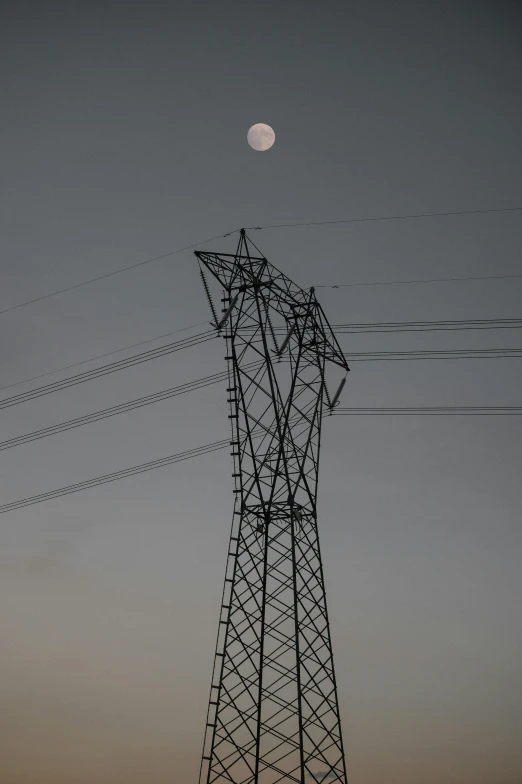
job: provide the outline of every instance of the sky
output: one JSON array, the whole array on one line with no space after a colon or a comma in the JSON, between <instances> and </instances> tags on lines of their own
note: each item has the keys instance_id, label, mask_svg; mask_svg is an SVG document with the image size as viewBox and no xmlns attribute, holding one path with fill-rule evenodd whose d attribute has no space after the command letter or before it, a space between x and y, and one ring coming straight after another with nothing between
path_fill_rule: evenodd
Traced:
<instances>
[{"instance_id":1,"label":"sky","mask_svg":"<svg viewBox=\"0 0 522 784\"><path fill-rule=\"evenodd\" d=\"M143 260L247 226L522 206L521 6L516 2L320 2L142 1L17 2L0 4L0 260L2 309ZM324 422L319 517L349 779L352 784L519 784L522 779L521 420L513 417L346 417ZM228 456L219 452L1 516L0 523L0 752L3 784L183 784L197 780L233 497ZM251 234L266 256L302 287L426 278L521 274L522 214L509 212L412 220L261 230ZM1 387L210 318L192 251L187 251L4 314L0 339ZM2 504L227 437L226 389L216 386L1 453ZM521 359L354 363L342 400L344 406L520 405ZM513 279L317 290L331 323L520 317L522 281ZM1 411L2 440L224 369L222 346L216 341ZM345 351L521 347L517 330L339 337ZM247 129L258 121L270 124L277 134L273 149L259 154L246 145ZM230 253L235 240L224 237L199 247ZM6 395L37 386L38 380L0 393Z\"/></svg>"}]
</instances>

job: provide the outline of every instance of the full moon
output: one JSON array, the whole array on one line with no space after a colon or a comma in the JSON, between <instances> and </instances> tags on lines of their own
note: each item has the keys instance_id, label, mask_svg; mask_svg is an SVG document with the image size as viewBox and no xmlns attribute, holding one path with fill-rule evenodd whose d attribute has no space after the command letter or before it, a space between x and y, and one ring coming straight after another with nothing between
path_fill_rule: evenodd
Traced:
<instances>
[{"instance_id":1,"label":"full moon","mask_svg":"<svg viewBox=\"0 0 522 784\"><path fill-rule=\"evenodd\" d=\"M252 126L247 133L247 140L249 145L254 149L258 151L265 151L272 147L275 141L275 134L273 130L270 126L263 123L259 123Z\"/></svg>"}]
</instances>

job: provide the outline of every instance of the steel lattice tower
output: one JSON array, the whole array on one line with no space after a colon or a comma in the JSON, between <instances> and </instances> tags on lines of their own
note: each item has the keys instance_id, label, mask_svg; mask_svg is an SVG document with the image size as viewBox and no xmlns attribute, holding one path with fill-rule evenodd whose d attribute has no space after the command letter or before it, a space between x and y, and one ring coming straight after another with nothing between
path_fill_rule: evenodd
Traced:
<instances>
[{"instance_id":1,"label":"steel lattice tower","mask_svg":"<svg viewBox=\"0 0 522 784\"><path fill-rule=\"evenodd\" d=\"M326 368L349 370L343 354L312 289L304 291L271 265L242 230L236 254L196 252L216 328L225 336L229 379L228 392L235 503L199 784L273 784L290 781L302 784L307 780L347 783L331 641L318 536L316 504L322 417L323 411L336 403L343 381L332 401L326 385ZM222 314L218 320L204 272L206 268L224 289Z\"/></svg>"}]
</instances>

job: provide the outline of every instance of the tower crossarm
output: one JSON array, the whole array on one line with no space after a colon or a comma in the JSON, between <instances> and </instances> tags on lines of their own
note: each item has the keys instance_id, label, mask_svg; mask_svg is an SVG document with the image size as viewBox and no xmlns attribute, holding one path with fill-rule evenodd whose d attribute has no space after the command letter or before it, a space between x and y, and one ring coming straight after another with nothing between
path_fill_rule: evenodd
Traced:
<instances>
[{"instance_id":1,"label":"tower crossarm","mask_svg":"<svg viewBox=\"0 0 522 784\"><path fill-rule=\"evenodd\" d=\"M203 251L194 252L197 258L219 282L230 298L239 295L238 299L256 294L262 297L274 311L286 323L288 330L302 322L304 318L311 316L312 320L308 328L313 327L317 339L321 341L321 347L325 354L326 360L337 364L347 372L349 368L342 350L323 310L316 298L314 289L305 290L299 287L265 258L252 243L242 229L236 254L214 253Z\"/></svg>"}]
</instances>

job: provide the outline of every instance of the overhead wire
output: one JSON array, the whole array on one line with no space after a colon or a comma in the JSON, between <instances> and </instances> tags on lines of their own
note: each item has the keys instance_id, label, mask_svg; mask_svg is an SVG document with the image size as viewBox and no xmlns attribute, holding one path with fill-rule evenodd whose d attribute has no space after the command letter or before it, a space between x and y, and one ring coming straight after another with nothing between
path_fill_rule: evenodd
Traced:
<instances>
[{"instance_id":1,"label":"overhead wire","mask_svg":"<svg viewBox=\"0 0 522 784\"><path fill-rule=\"evenodd\" d=\"M333 332L344 334L363 334L377 332L444 331L483 329L516 329L522 327L522 318L497 318L493 319L471 319L449 320L381 322L343 323L331 325ZM279 326L274 328L277 334L286 334L287 326Z\"/></svg>"},{"instance_id":2,"label":"overhead wire","mask_svg":"<svg viewBox=\"0 0 522 784\"><path fill-rule=\"evenodd\" d=\"M87 489L116 481L123 478L150 471L161 467L193 458L226 448L231 445L230 437L171 455L79 482L60 488L20 499L0 506L0 514L55 499ZM494 406L496 407L446 407L387 409L380 408L337 409L332 412L335 416L361 414L369 415L384 414L403 415L407 412L411 415L427 414L432 415L468 415L472 412L482 415L500 415L518 415L522 414L522 407ZM257 438L267 434L267 428L252 431L252 437ZM433 414L434 410L442 413Z\"/></svg>"},{"instance_id":3,"label":"overhead wire","mask_svg":"<svg viewBox=\"0 0 522 784\"><path fill-rule=\"evenodd\" d=\"M522 327L522 318L498 318L496 319L479 319L397 322L376 322L337 324L331 326L336 333L343 334L359 334L413 332L446 331L511 329L517 329Z\"/></svg>"},{"instance_id":4,"label":"overhead wire","mask_svg":"<svg viewBox=\"0 0 522 784\"><path fill-rule=\"evenodd\" d=\"M232 445L229 437L224 439L161 458L79 482L60 488L17 500L0 506L0 514L20 508L37 504L97 486L115 481L119 479L145 472L161 467L186 460L222 449ZM270 435L270 429L265 426L260 426L251 431L250 438L256 439ZM291 417L289 421L292 422L297 417Z\"/></svg>"},{"instance_id":5,"label":"overhead wire","mask_svg":"<svg viewBox=\"0 0 522 784\"><path fill-rule=\"evenodd\" d=\"M194 336L160 346L84 372L11 396L0 400L0 409L6 408L86 382L172 353L190 348L215 339L216 335L212 329Z\"/></svg>"},{"instance_id":6,"label":"overhead wire","mask_svg":"<svg viewBox=\"0 0 522 784\"><path fill-rule=\"evenodd\" d=\"M98 378L171 353L196 346L213 339L218 335L211 329L178 341L175 341L69 377L34 388L0 400L0 410ZM335 330L342 334L446 330L516 328L522 327L522 319L491 319L486 320L435 321L431 322L374 322L333 325ZM522 348L502 348L500 349L462 349L442 350L347 352L346 356L352 361L364 361L418 359L461 359L478 358L489 359L502 357L515 358L521 356ZM48 375L154 341L199 325L199 324L159 336L69 365L54 371L7 385L5 389Z\"/></svg>"},{"instance_id":7,"label":"overhead wire","mask_svg":"<svg viewBox=\"0 0 522 784\"><path fill-rule=\"evenodd\" d=\"M0 443L0 452L5 450L38 440L124 413L194 391L218 383L227 379L227 371L222 371L128 401L62 422L8 439ZM350 413L377 413L381 409L367 408L355 408L351 409L334 409L336 414L346 411ZM350 360L362 362L362 358L350 353ZM384 413L391 412L401 413L401 409L382 409ZM250 363L245 367L254 368L260 361ZM410 409L413 411L429 411L433 409L424 409ZM387 354L396 352L379 352L380 357L383 353L387 359ZM397 352L404 355L412 352ZM419 352L413 352L416 359ZM411 410L405 409L406 413ZM438 354L443 352L436 352L438 358ZM490 410L486 407L484 411ZM420 352L424 354L428 352Z\"/></svg>"},{"instance_id":8,"label":"overhead wire","mask_svg":"<svg viewBox=\"0 0 522 784\"><path fill-rule=\"evenodd\" d=\"M364 361L397 360L424 360L437 359L441 360L456 359L483 359L516 358L522 357L522 348L504 348L502 349L469 349L427 350L355 352L345 353L345 357L351 362Z\"/></svg>"},{"instance_id":9,"label":"overhead wire","mask_svg":"<svg viewBox=\"0 0 522 784\"><path fill-rule=\"evenodd\" d=\"M138 262L92 278L31 299L8 307L0 310L0 315L62 294L102 280L104 280L129 271L155 262L194 248L206 243L229 236L239 230L233 230L233 231L202 240L192 244L179 248L173 250L166 253L142 260Z\"/></svg>"},{"instance_id":10,"label":"overhead wire","mask_svg":"<svg viewBox=\"0 0 522 784\"><path fill-rule=\"evenodd\" d=\"M522 278L522 274L511 274L496 275L480 276L452 277L445 278L415 279L384 281L361 282L329 285L315 285L315 288L337 289L344 288L364 287L385 286L399 285L420 284L427 284L443 282L455 282L476 281L493 280L516 279Z\"/></svg>"},{"instance_id":11,"label":"overhead wire","mask_svg":"<svg viewBox=\"0 0 522 784\"><path fill-rule=\"evenodd\" d=\"M522 210L521 206L512 207L421 213L401 215L377 216L324 221L315 221L279 224L268 224L260 226L250 226L245 230L259 230L313 226L408 220L453 216L517 212ZM103 280L110 278L197 247L211 241L227 237L239 231L239 228L234 230L199 241L156 256L147 258L132 264L59 289L4 308L0 310L1 315L91 284ZM338 288L342 286L367 285L388 285L405 282L436 282L434 281L397 281L393 282L362 284L342 284L334 286L321 286L325 288ZM488 276L490 279L503 276ZM504 277L521 277L516 275ZM469 280L478 278L466 278ZM456 278L452 280L460 280Z\"/></svg>"},{"instance_id":12,"label":"overhead wire","mask_svg":"<svg viewBox=\"0 0 522 784\"><path fill-rule=\"evenodd\" d=\"M127 368L186 348L190 348L217 337L213 330L208 330L185 339L167 344L82 373L59 380L0 400L0 409L7 408ZM498 319L494 320L477 320L446 322L381 322L358 324L332 325L336 332L347 334L391 332L426 331L475 329L519 328L522 324L522 319ZM353 361L368 361L380 359L480 358L515 357L520 356L521 348L507 349L473 349L430 351L410 351L352 352L345 354ZM100 355L5 386L0 389L6 389L92 361L160 339L185 330L181 329Z\"/></svg>"},{"instance_id":13,"label":"overhead wire","mask_svg":"<svg viewBox=\"0 0 522 784\"><path fill-rule=\"evenodd\" d=\"M37 504L97 486L115 481L119 479L148 471L215 451L224 448L229 445L229 438L195 448L144 463L97 477L72 484L67 486L28 497L9 503L0 506L0 514L20 508Z\"/></svg>"},{"instance_id":14,"label":"overhead wire","mask_svg":"<svg viewBox=\"0 0 522 784\"><path fill-rule=\"evenodd\" d=\"M61 433L108 418L194 391L227 380L228 371L221 372L204 377L169 388L106 408L88 414L15 437L0 442L0 451L2 451ZM245 369L252 369L261 362L256 361L245 365Z\"/></svg>"},{"instance_id":15,"label":"overhead wire","mask_svg":"<svg viewBox=\"0 0 522 784\"><path fill-rule=\"evenodd\" d=\"M151 338L97 355L88 358L74 363L63 366L59 368L14 382L4 386L0 387L0 391L24 384L51 375L100 359L137 347L183 332L208 324L209 322L205 321L179 329Z\"/></svg>"},{"instance_id":16,"label":"overhead wire","mask_svg":"<svg viewBox=\"0 0 522 784\"><path fill-rule=\"evenodd\" d=\"M512 212L522 211L522 206L516 206L512 207L479 209L424 213L384 216L366 217L334 220L299 222L295 223L267 224L259 226L255 226L245 227L245 230L259 230L329 225L388 221L407 220L440 217L469 215Z\"/></svg>"},{"instance_id":17,"label":"overhead wire","mask_svg":"<svg viewBox=\"0 0 522 784\"><path fill-rule=\"evenodd\" d=\"M522 406L448 406L430 407L423 406L419 407L354 407L338 408L329 413L335 416L518 416L522 415Z\"/></svg>"},{"instance_id":18,"label":"overhead wire","mask_svg":"<svg viewBox=\"0 0 522 784\"><path fill-rule=\"evenodd\" d=\"M334 331L343 334L353 334L379 332L446 331L482 329L492 330L497 329L517 329L522 327L522 318L510 318L508 319L483 319L445 320L420 322L377 322L332 324ZM204 321L170 332L166 333L135 343L127 345L99 355L92 356L86 359L57 368L53 370L17 381L1 387L0 391L24 384L51 375L137 347L186 331L208 324L210 322ZM280 327L274 327L275 333L286 332L286 328Z\"/></svg>"}]
</instances>

